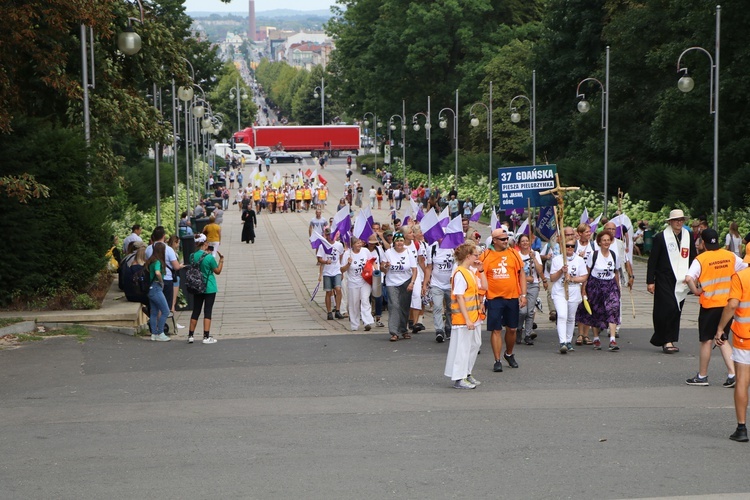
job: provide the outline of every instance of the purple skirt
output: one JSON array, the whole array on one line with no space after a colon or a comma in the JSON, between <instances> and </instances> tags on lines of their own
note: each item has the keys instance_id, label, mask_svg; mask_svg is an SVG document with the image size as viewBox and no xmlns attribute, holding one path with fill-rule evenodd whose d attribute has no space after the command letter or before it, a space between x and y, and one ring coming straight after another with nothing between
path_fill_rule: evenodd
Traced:
<instances>
[{"instance_id":1,"label":"purple skirt","mask_svg":"<svg viewBox=\"0 0 750 500\"><path fill-rule=\"evenodd\" d=\"M619 316L620 314L620 291L615 280L603 280L593 277L589 277L586 287L586 294L593 313L589 315L581 301L576 312L576 322L600 329L607 329L609 323L620 324Z\"/></svg>"}]
</instances>

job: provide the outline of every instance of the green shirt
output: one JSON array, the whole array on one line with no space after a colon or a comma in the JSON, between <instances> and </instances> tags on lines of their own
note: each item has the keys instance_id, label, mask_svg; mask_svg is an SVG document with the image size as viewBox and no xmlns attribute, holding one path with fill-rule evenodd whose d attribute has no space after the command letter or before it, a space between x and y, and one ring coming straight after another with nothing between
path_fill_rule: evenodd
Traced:
<instances>
[{"instance_id":1,"label":"green shirt","mask_svg":"<svg viewBox=\"0 0 750 500\"><path fill-rule=\"evenodd\" d=\"M205 294L217 293L218 289L214 272L212 271L218 267L218 265L212 253L207 253L206 257L203 260L200 265L201 271L206 285ZM191 261L193 263L197 263L205 252L202 249L192 254Z\"/></svg>"},{"instance_id":2,"label":"green shirt","mask_svg":"<svg viewBox=\"0 0 750 500\"><path fill-rule=\"evenodd\" d=\"M150 281L152 283L156 280L155 275L156 271L157 271L161 272L162 276L162 281L164 273L160 271L162 271L161 267L161 263L159 260L155 260L149 267Z\"/></svg>"}]
</instances>

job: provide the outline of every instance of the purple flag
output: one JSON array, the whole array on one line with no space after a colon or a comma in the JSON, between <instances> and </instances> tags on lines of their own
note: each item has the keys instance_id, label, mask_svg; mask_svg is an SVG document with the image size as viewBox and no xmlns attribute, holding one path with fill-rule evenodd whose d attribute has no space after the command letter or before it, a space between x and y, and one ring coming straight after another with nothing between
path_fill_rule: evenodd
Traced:
<instances>
[{"instance_id":1,"label":"purple flag","mask_svg":"<svg viewBox=\"0 0 750 500\"><path fill-rule=\"evenodd\" d=\"M516 232L517 237L522 234L530 234L530 228L528 224L528 219L524 219L524 221L521 225Z\"/></svg>"},{"instance_id":2,"label":"purple flag","mask_svg":"<svg viewBox=\"0 0 750 500\"><path fill-rule=\"evenodd\" d=\"M470 218L470 222L476 222L480 219L484 205L485 204L481 203L474 209Z\"/></svg>"},{"instance_id":3,"label":"purple flag","mask_svg":"<svg viewBox=\"0 0 750 500\"><path fill-rule=\"evenodd\" d=\"M309 238L312 248L317 251L322 245L325 253L330 255L333 251L332 245L321 235L317 231L313 231L313 233Z\"/></svg>"},{"instance_id":4,"label":"purple flag","mask_svg":"<svg viewBox=\"0 0 750 500\"><path fill-rule=\"evenodd\" d=\"M543 237L548 240L553 236L556 230L554 207L545 207L540 209L539 217L537 221L537 227Z\"/></svg>"},{"instance_id":5,"label":"purple flag","mask_svg":"<svg viewBox=\"0 0 750 500\"><path fill-rule=\"evenodd\" d=\"M449 224L450 220L449 206L446 206L441 212L439 216L438 217L438 221L441 227L445 228Z\"/></svg>"},{"instance_id":6,"label":"purple flag","mask_svg":"<svg viewBox=\"0 0 750 500\"><path fill-rule=\"evenodd\" d=\"M369 238L374 232L370 224L366 214L364 210L361 210L357 216L355 220L354 227L352 232L355 237L366 242Z\"/></svg>"},{"instance_id":7,"label":"purple flag","mask_svg":"<svg viewBox=\"0 0 750 500\"><path fill-rule=\"evenodd\" d=\"M584 210L580 218L580 223L584 223L588 224L590 221L587 209L588 208L584 208Z\"/></svg>"},{"instance_id":8,"label":"purple flag","mask_svg":"<svg viewBox=\"0 0 750 500\"><path fill-rule=\"evenodd\" d=\"M444 237L443 229L439 222L434 208L431 208L424 217L421 222L421 227L425 240L428 244L432 244L437 241L438 241Z\"/></svg>"},{"instance_id":9,"label":"purple flag","mask_svg":"<svg viewBox=\"0 0 750 500\"><path fill-rule=\"evenodd\" d=\"M461 245L465 240L462 225L462 219L460 215L451 220L445 230L445 236L440 244L440 248L445 249L454 249Z\"/></svg>"},{"instance_id":10,"label":"purple flag","mask_svg":"<svg viewBox=\"0 0 750 500\"><path fill-rule=\"evenodd\" d=\"M344 245L348 247L350 243L350 237L351 223L349 207L345 206L335 214L332 223L332 233L338 232L341 240Z\"/></svg>"}]
</instances>

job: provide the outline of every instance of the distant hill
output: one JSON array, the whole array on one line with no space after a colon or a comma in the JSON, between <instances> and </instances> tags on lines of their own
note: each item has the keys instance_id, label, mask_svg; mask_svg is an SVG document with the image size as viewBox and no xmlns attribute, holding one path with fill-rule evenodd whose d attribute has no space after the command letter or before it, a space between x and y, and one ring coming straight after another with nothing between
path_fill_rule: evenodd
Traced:
<instances>
[{"instance_id":1,"label":"distant hill","mask_svg":"<svg viewBox=\"0 0 750 500\"><path fill-rule=\"evenodd\" d=\"M315 10L305 11L286 9L272 9L274 10L256 11L256 19L267 18L282 18L289 17L298 18L303 17L307 18L312 17L321 17L327 19L333 15L327 10ZM213 15L224 17L227 16L234 16L246 18L248 14L248 11L226 12L194 11L188 11L187 15L194 19L203 18L207 18Z\"/></svg>"}]
</instances>

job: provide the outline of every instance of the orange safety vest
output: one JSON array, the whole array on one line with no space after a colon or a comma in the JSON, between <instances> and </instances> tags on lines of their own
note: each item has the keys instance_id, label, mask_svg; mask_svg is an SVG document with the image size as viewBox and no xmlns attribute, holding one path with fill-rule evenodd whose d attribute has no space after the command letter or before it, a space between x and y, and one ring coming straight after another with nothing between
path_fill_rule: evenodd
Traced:
<instances>
[{"instance_id":1,"label":"orange safety vest","mask_svg":"<svg viewBox=\"0 0 750 500\"><path fill-rule=\"evenodd\" d=\"M311 190L309 188L304 190L304 200L311 200L312 198Z\"/></svg>"},{"instance_id":2,"label":"orange safety vest","mask_svg":"<svg viewBox=\"0 0 750 500\"><path fill-rule=\"evenodd\" d=\"M318 192L318 196L319 200L323 201L327 200L327 190L324 189L320 189Z\"/></svg>"},{"instance_id":3,"label":"orange safety vest","mask_svg":"<svg viewBox=\"0 0 750 500\"><path fill-rule=\"evenodd\" d=\"M255 201L259 201L261 197L261 192L259 189L255 189L254 191L253 189L253 200Z\"/></svg>"},{"instance_id":4,"label":"orange safety vest","mask_svg":"<svg viewBox=\"0 0 750 500\"><path fill-rule=\"evenodd\" d=\"M477 282L472 272L459 266L453 272L451 280L451 289L453 289L453 280L457 272L460 272L467 283L467 289L463 296L465 300L465 304L470 320L475 324L479 319L480 306ZM457 297L451 292L451 321L452 325L466 325L466 321L459 307Z\"/></svg>"},{"instance_id":5,"label":"orange safety vest","mask_svg":"<svg viewBox=\"0 0 750 500\"><path fill-rule=\"evenodd\" d=\"M731 326L733 346L739 349L750 350L750 268L746 268L738 272L731 277L731 290L729 295L729 299L736 299L740 302L735 310L733 321Z\"/></svg>"},{"instance_id":6,"label":"orange safety vest","mask_svg":"<svg viewBox=\"0 0 750 500\"><path fill-rule=\"evenodd\" d=\"M267 204L268 203L274 203L275 201L275 195L273 191L268 191L266 197Z\"/></svg>"},{"instance_id":7,"label":"orange safety vest","mask_svg":"<svg viewBox=\"0 0 750 500\"><path fill-rule=\"evenodd\" d=\"M726 306L728 301L731 284L731 278L735 271L735 254L725 249L718 249L716 250L710 250L700 254L696 258L699 262L701 266L700 280L703 291L699 297L699 301L702 308L706 309Z\"/></svg>"},{"instance_id":8,"label":"orange safety vest","mask_svg":"<svg viewBox=\"0 0 750 500\"><path fill-rule=\"evenodd\" d=\"M297 189L295 193L295 197L296 201L302 201L303 196L303 192L302 189Z\"/></svg>"},{"instance_id":9,"label":"orange safety vest","mask_svg":"<svg viewBox=\"0 0 750 500\"><path fill-rule=\"evenodd\" d=\"M283 205L284 199L284 195L283 191L279 191L276 196L276 199L277 203L282 203Z\"/></svg>"}]
</instances>

